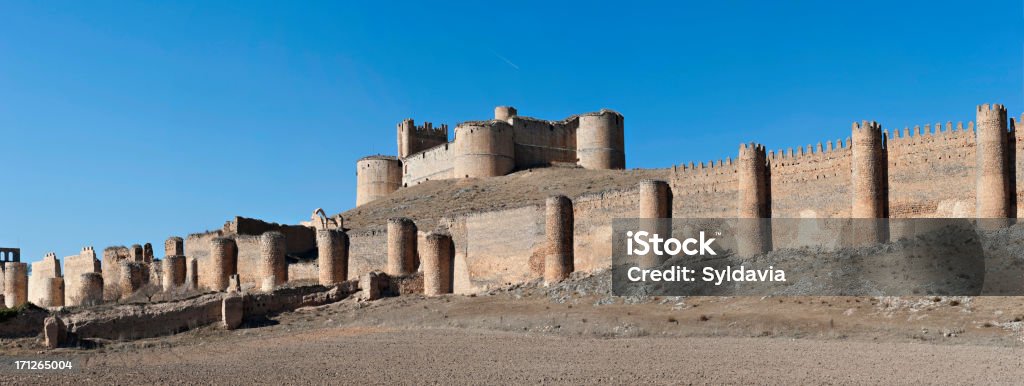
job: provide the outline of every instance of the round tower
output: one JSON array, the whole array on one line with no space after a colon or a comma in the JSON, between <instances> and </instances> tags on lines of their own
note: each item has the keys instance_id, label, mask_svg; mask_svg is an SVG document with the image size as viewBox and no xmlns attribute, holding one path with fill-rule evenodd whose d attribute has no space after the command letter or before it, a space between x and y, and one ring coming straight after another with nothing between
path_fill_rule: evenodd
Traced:
<instances>
[{"instance_id":1,"label":"round tower","mask_svg":"<svg viewBox=\"0 0 1024 386\"><path fill-rule=\"evenodd\" d=\"M766 155L764 146L758 144L741 144L736 162L737 168L737 178L739 198L737 216L739 218L770 218L770 208L767 182Z\"/></svg>"},{"instance_id":2,"label":"round tower","mask_svg":"<svg viewBox=\"0 0 1024 386\"><path fill-rule=\"evenodd\" d=\"M90 272L81 274L81 284L77 294L74 295L76 304L87 306L99 304L103 302L103 298L104 284L102 274L98 272Z\"/></svg>"},{"instance_id":3,"label":"round tower","mask_svg":"<svg viewBox=\"0 0 1024 386\"><path fill-rule=\"evenodd\" d=\"M422 255L423 278L424 284L424 295L429 296L434 296L451 293L453 292L453 249L451 237L448 235L431 232L424 237L424 250L421 251Z\"/></svg>"},{"instance_id":4,"label":"round tower","mask_svg":"<svg viewBox=\"0 0 1024 386\"><path fill-rule=\"evenodd\" d=\"M455 150L454 177L459 178L492 177L505 175L513 171L515 165L514 148L514 130L507 122L494 120L490 121L464 122L458 125L455 130Z\"/></svg>"},{"instance_id":5,"label":"round tower","mask_svg":"<svg viewBox=\"0 0 1024 386\"><path fill-rule=\"evenodd\" d=\"M882 141L881 126L876 122L863 121L852 125L852 158L851 162L852 182L852 218L886 218L888 201L887 194L887 174L885 170L885 158Z\"/></svg>"},{"instance_id":6,"label":"round tower","mask_svg":"<svg viewBox=\"0 0 1024 386\"><path fill-rule=\"evenodd\" d=\"M545 224L546 242L549 248L545 257L543 278L546 284L554 284L567 278L574 270L574 234L574 216L572 200L565 196L558 195L550 197L546 200Z\"/></svg>"},{"instance_id":7,"label":"round tower","mask_svg":"<svg viewBox=\"0 0 1024 386\"><path fill-rule=\"evenodd\" d=\"M215 291L223 291L227 288L229 276L237 272L237 248L234 240L227 238L217 237L210 240L210 257L207 269L204 270L204 274L208 271L209 277L204 279L208 288Z\"/></svg>"},{"instance_id":8,"label":"round tower","mask_svg":"<svg viewBox=\"0 0 1024 386\"><path fill-rule=\"evenodd\" d=\"M347 234L340 230L332 230L322 229L316 231L316 241L318 253L318 278L321 285L329 286L347 280L348 271L349 241Z\"/></svg>"},{"instance_id":9,"label":"round tower","mask_svg":"<svg viewBox=\"0 0 1024 386\"><path fill-rule=\"evenodd\" d=\"M410 275L416 272L418 255L417 247L418 239L418 229L414 221L408 218L391 218L387 220L387 250L386 273L391 276L401 276Z\"/></svg>"},{"instance_id":10,"label":"round tower","mask_svg":"<svg viewBox=\"0 0 1024 386\"><path fill-rule=\"evenodd\" d=\"M23 262L6 262L4 266L5 283L4 292L4 300L6 308L13 308L22 305L28 301L28 264Z\"/></svg>"},{"instance_id":11,"label":"round tower","mask_svg":"<svg viewBox=\"0 0 1024 386\"><path fill-rule=\"evenodd\" d=\"M625 169L624 136L624 119L622 115L612 110L603 109L598 112L579 115L578 127L576 132L577 154L579 165L587 169Z\"/></svg>"},{"instance_id":12,"label":"round tower","mask_svg":"<svg viewBox=\"0 0 1024 386\"><path fill-rule=\"evenodd\" d=\"M357 207L385 196L397 190L402 185L402 162L395 157L378 155L363 158L357 161Z\"/></svg>"},{"instance_id":13,"label":"round tower","mask_svg":"<svg viewBox=\"0 0 1024 386\"><path fill-rule=\"evenodd\" d=\"M984 104L977 107L976 154L976 218L1005 218L1012 217L1010 201L1009 182L1009 165L1007 161L1009 151L1007 137L1007 113L1005 107L999 104Z\"/></svg>"},{"instance_id":14,"label":"round tower","mask_svg":"<svg viewBox=\"0 0 1024 386\"><path fill-rule=\"evenodd\" d=\"M508 122L507 121L511 118L517 116L517 111L514 107L510 106L497 106L494 110L494 119Z\"/></svg>"},{"instance_id":15,"label":"round tower","mask_svg":"<svg viewBox=\"0 0 1024 386\"><path fill-rule=\"evenodd\" d=\"M162 261L162 287L164 291L169 291L185 284L186 278L186 260L185 256L177 255L167 255Z\"/></svg>"},{"instance_id":16,"label":"round tower","mask_svg":"<svg viewBox=\"0 0 1024 386\"><path fill-rule=\"evenodd\" d=\"M275 231L264 232L260 237L260 273L262 277L262 287L263 291L271 291L275 288L288 282L288 268L286 258L286 253L287 249L286 238L281 232Z\"/></svg>"}]
</instances>

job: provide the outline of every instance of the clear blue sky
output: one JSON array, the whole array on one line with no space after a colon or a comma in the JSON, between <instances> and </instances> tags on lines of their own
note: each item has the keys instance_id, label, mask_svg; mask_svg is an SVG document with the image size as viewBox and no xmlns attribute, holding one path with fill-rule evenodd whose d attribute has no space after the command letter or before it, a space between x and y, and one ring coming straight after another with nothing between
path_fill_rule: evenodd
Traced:
<instances>
[{"instance_id":1,"label":"clear blue sky","mask_svg":"<svg viewBox=\"0 0 1024 386\"><path fill-rule=\"evenodd\" d=\"M972 119L976 103L1003 102L1015 117L1024 109L1024 11L1020 1L983 2L624 2L618 3L506 2L346 4L342 3L246 2L17 2L0 2L0 245L22 247L24 261L38 260L49 250L66 257L83 247L152 242L160 256L165 237L216 228L235 214L295 224L319 206L332 213L354 206L355 159L373 153L395 154L395 123L406 117L441 123L490 118L494 105L513 104L524 115L553 119L606 107L625 114L628 167L655 167L734 156L740 142L757 140L774 149L848 136L851 121L872 118L887 127Z\"/></svg>"}]
</instances>

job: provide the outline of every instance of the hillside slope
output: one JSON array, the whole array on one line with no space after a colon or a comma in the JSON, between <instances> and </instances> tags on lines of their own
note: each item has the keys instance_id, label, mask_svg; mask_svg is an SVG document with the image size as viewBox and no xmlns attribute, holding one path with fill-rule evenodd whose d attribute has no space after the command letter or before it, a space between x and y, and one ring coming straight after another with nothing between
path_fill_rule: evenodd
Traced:
<instances>
[{"instance_id":1,"label":"hillside slope","mask_svg":"<svg viewBox=\"0 0 1024 386\"><path fill-rule=\"evenodd\" d=\"M423 224L433 224L441 217L508 208L512 208L535 204L542 204L548 196L559 194L574 198L585 194L632 187L643 179L669 179L672 169L593 170L571 167L552 167L526 170L499 177L443 180L432 181L399 190L387 197L344 212L345 227L357 231L384 227L388 218L397 217L409 217Z\"/></svg>"}]
</instances>

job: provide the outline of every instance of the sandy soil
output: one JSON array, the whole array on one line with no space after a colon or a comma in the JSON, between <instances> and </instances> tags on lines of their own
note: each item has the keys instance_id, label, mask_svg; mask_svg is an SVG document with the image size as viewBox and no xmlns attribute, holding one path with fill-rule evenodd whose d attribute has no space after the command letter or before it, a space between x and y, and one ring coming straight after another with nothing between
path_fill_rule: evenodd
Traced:
<instances>
[{"instance_id":1,"label":"sandy soil","mask_svg":"<svg viewBox=\"0 0 1024 386\"><path fill-rule=\"evenodd\" d=\"M871 297L713 297L625 298L608 296L602 277L578 277L550 289L531 283L473 296L452 295L436 298L405 296L364 303L352 300L281 314L266 322L230 332L212 326L168 337L130 342L107 342L96 348L43 350L39 339L0 340L0 354L41 358L78 358L85 368L71 373L25 374L0 377L0 382L33 383L213 383L220 384L273 383L580 383L587 382L638 383L1017 383L1024 374L1022 332L1024 297L875 298Z\"/></svg>"}]
</instances>

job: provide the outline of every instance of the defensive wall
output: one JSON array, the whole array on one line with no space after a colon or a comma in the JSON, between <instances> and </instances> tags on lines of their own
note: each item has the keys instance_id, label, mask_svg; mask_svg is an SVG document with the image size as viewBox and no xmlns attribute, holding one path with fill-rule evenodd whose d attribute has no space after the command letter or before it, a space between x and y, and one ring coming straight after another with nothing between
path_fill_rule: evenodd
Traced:
<instances>
[{"instance_id":1,"label":"defensive wall","mask_svg":"<svg viewBox=\"0 0 1024 386\"><path fill-rule=\"evenodd\" d=\"M559 232L569 232L556 239L572 245L571 251L554 251L548 234L550 213L543 204L514 205L497 210L412 220L418 233L416 244L422 245L426 235L432 232L450 236L453 250L452 290L461 294L544 277L545 260L549 255L572 256L571 270L592 271L610 266L612 219L643 217L650 211L651 193L672 211L656 215L680 218L883 218L956 217L1009 218L1023 215L1024 188L1019 185L1024 140L1017 135L1015 124L1001 105L980 105L975 111L976 123L938 123L892 130L872 121L854 122L847 136L810 145L771 151L756 143L740 145L735 158L678 165L663 170L670 192L645 189L645 183L603 187L604 191L571 197L571 222L560 222ZM244 287L257 288L262 277L260 238L266 232L279 232L284 236L289 281L318 280L316 240L314 227L270 223L237 216L220 230L190 235L184 243L184 255L198 262L199 287L209 287L213 275L210 246L218 237L232 240L238 251L231 274L238 274ZM353 280L388 266L388 231L382 218L378 224L349 231L348 272L344 279ZM66 260L65 273L79 275L100 272L108 286L121 282L120 263L143 263L152 258L142 246L106 248L100 268L91 247ZM33 266L33 278L60 277L60 269L54 255ZM514 125L501 120L459 125L470 130L497 125L514 133ZM28 296L34 300L51 290L39 289L42 281L33 281ZM403 274L423 270L420 266L403 267ZM509 110L498 111L512 121L517 117ZM80 285L69 279L72 288Z\"/></svg>"},{"instance_id":2,"label":"defensive wall","mask_svg":"<svg viewBox=\"0 0 1024 386\"><path fill-rule=\"evenodd\" d=\"M733 218L737 217L822 218L879 217L904 218L978 218L977 207L984 205L975 192L1006 189L1006 195L996 197L996 208L1005 208L1007 217L1024 217L1024 188L1015 182L1022 173L1024 138L1017 137L1014 119L1007 119L1002 105L982 105L975 110L979 124L949 121L888 130L876 122L857 122L837 139L802 146L769 151L757 144L742 145L734 158L673 166L667 173L672 192L672 218ZM544 207L529 205L417 223L422 233L434 230L450 233L455 246L455 292L471 292L498 285L540 278L545 254ZM584 271L610 266L612 218L638 218L639 190L636 186L610 186L603 192L573 198L575 269ZM350 279L385 265L386 231L380 227L351 232ZM979 158L977 148L978 129L994 132L994 156ZM990 183L979 179L979 164L991 163L1002 161ZM762 163L751 170L742 170L739 162L745 151Z\"/></svg>"},{"instance_id":3,"label":"defensive wall","mask_svg":"<svg viewBox=\"0 0 1024 386\"><path fill-rule=\"evenodd\" d=\"M215 275L210 252L210 242L216 238L228 238L233 240L237 249L237 269L234 273L239 274L242 286L256 286L260 277L260 237L264 232L274 231L282 233L285 239L286 253L293 264L315 257L316 247L315 232L313 228L299 225L287 225L265 222L260 220L243 217L237 217L225 223L222 229L189 235L184 242L185 256L196 259L198 265L199 287L212 288ZM300 273L292 278L316 278L316 273L309 274L307 270L299 269Z\"/></svg>"}]
</instances>

